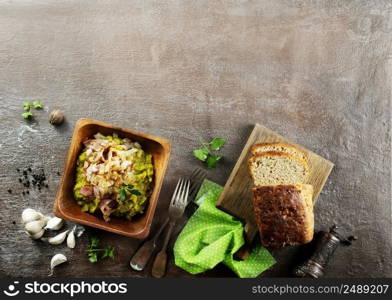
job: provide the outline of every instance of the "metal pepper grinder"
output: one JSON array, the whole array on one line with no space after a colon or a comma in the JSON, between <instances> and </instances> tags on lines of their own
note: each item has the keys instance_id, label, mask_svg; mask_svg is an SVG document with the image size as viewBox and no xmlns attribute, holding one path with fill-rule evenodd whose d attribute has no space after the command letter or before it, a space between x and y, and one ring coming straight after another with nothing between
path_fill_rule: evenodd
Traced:
<instances>
[{"instance_id":1,"label":"metal pepper grinder","mask_svg":"<svg viewBox=\"0 0 392 300\"><path fill-rule=\"evenodd\" d=\"M315 242L315 248L314 252L308 260L298 266L294 271L294 275L297 277L305 277L318 278L324 276L324 269L333 255L335 251L339 245L343 245L347 246L351 245L352 241L357 239L356 237L352 236L345 238L340 235L337 231L337 226L333 225L328 232L320 231L317 238Z\"/></svg>"}]
</instances>

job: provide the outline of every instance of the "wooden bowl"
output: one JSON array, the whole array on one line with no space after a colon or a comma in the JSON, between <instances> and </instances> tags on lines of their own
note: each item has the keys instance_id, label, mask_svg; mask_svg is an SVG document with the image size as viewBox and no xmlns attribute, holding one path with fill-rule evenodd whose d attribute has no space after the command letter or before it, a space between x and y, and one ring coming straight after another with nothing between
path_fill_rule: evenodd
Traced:
<instances>
[{"instance_id":1,"label":"wooden bowl","mask_svg":"<svg viewBox=\"0 0 392 300\"><path fill-rule=\"evenodd\" d=\"M141 133L131 130L124 129L98 121L86 119L80 119L76 124L73 135L66 162L65 167L54 204L54 214L63 219L108 231L118 234L140 239L146 238L149 234L150 228L156 207L165 172L168 164L171 147L170 143L166 140L146 134ZM139 142L145 152L151 154L153 158L154 174L153 189L144 213L135 217L131 221L119 218L111 218L110 222L105 222L102 217L87 213L82 211L80 206L76 203L73 193L73 188L75 184L75 179L77 159L83 148L82 142L85 138L89 138L99 132L105 135L119 134L117 135L123 138L127 137L134 141Z\"/></svg>"}]
</instances>

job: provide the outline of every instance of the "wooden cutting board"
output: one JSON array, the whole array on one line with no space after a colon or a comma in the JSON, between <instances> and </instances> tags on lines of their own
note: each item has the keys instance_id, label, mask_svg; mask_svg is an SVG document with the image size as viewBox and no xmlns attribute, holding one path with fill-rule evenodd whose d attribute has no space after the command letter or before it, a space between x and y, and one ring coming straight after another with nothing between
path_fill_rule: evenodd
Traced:
<instances>
[{"instance_id":1,"label":"wooden cutting board","mask_svg":"<svg viewBox=\"0 0 392 300\"><path fill-rule=\"evenodd\" d=\"M217 202L217 206L221 209L242 220L245 222L245 232L248 243L252 242L257 232L257 229L253 215L252 194L253 183L248 172L248 160L251 156L250 151L251 146L257 143L274 142L283 142L296 146L302 150L307 154L309 161L310 174L307 183L312 184L314 189L313 202L315 203L334 165L333 163L309 150L306 149L294 143L274 132L258 124L256 124L236 164L233 169Z\"/></svg>"}]
</instances>

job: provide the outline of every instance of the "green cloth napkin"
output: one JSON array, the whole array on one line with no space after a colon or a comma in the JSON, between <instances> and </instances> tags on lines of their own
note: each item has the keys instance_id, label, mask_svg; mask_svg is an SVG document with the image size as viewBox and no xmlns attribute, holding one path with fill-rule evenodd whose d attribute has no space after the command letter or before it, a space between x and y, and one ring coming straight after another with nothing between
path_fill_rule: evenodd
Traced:
<instances>
[{"instance_id":1,"label":"green cloth napkin","mask_svg":"<svg viewBox=\"0 0 392 300\"><path fill-rule=\"evenodd\" d=\"M241 278L252 278L256 277L275 263L274 259L266 249L258 246L253 249L245 261L235 260L233 256L241 247L244 243L242 223L230 215L216 208L215 203L223 188L209 180L205 180L202 185L195 200L199 207L190 219L180 234L174 246L174 250L175 264L181 268L192 274L197 274L213 268L218 264L222 262L237 274Z\"/></svg>"}]
</instances>

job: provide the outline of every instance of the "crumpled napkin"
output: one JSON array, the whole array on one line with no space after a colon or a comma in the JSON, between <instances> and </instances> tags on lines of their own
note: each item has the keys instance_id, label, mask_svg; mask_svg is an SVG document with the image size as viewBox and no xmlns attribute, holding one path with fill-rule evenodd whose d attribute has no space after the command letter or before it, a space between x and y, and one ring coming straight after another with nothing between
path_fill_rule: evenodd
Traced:
<instances>
[{"instance_id":1,"label":"crumpled napkin","mask_svg":"<svg viewBox=\"0 0 392 300\"><path fill-rule=\"evenodd\" d=\"M266 249L259 246L254 247L246 260L234 260L233 255L244 245L243 231L243 227L242 223L230 215L216 208L215 203L223 189L223 187L205 179L202 185L195 200L199 207L187 223L176 240L174 247L175 264L179 267L192 274L197 274L213 268L218 264L222 262L237 274L241 278L252 278L256 277L275 263L274 259Z\"/></svg>"}]
</instances>

